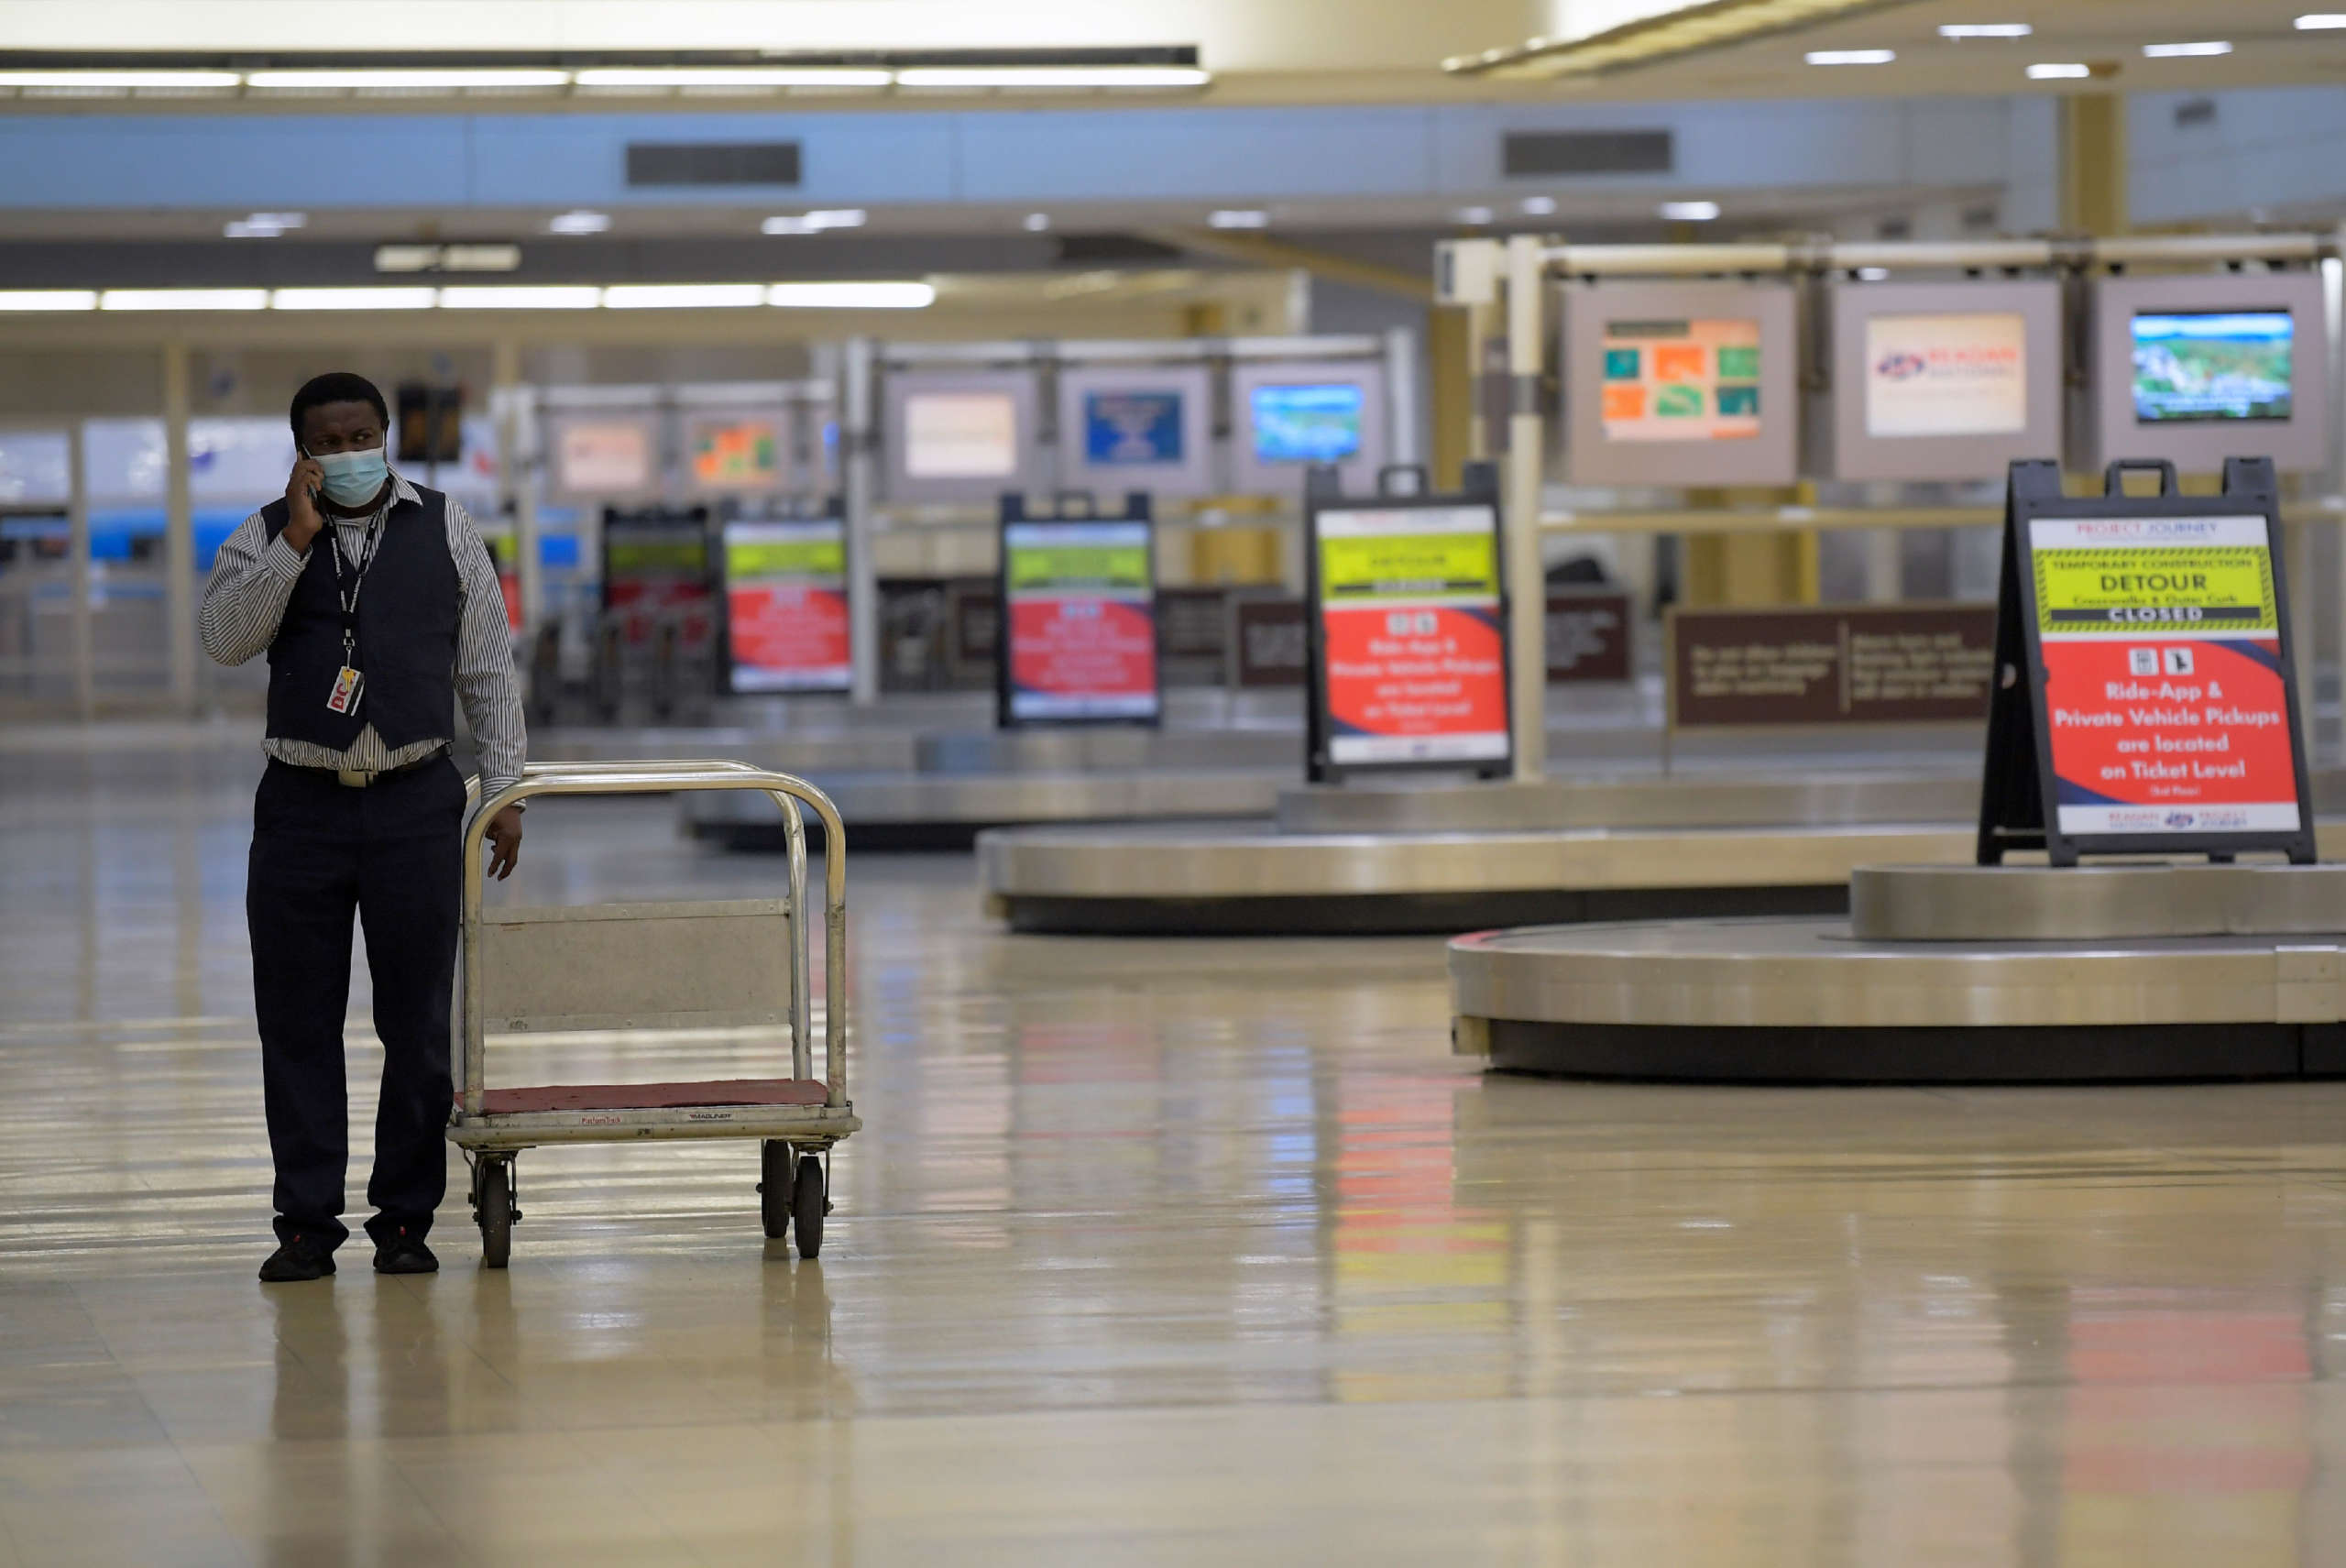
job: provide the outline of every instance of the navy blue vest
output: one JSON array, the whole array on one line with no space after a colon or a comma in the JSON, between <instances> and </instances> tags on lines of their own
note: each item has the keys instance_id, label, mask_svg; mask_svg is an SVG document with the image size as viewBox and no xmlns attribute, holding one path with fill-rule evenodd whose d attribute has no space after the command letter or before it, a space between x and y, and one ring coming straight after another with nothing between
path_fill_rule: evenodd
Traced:
<instances>
[{"instance_id":1,"label":"navy blue vest","mask_svg":"<svg viewBox=\"0 0 2346 1568\"><path fill-rule=\"evenodd\" d=\"M448 548L444 496L415 486L421 504L396 501L379 532L377 550L358 599L356 663L365 680L356 713L334 713L326 706L344 660L342 615L328 532L335 525L332 516L312 544L268 653L270 673L266 733L271 738L299 740L338 751L347 750L369 723L390 749L452 735L460 608L459 572ZM261 509L267 535L275 541L290 521L290 504L280 498Z\"/></svg>"}]
</instances>

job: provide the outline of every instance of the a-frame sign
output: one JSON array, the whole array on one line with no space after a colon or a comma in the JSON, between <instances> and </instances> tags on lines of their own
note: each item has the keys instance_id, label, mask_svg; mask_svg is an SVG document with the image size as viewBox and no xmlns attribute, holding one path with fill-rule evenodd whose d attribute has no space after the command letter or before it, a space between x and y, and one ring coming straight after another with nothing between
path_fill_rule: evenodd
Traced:
<instances>
[{"instance_id":1,"label":"a-frame sign","mask_svg":"<svg viewBox=\"0 0 2346 1568\"><path fill-rule=\"evenodd\" d=\"M2015 462L2010 472L1999 596L1996 664L1983 775L1978 861L1996 865L2010 850L2043 849L2056 866L2093 854L2200 853L2223 861L2244 850L2282 851L2299 863L2317 858L2284 568L2277 477L2269 459L2228 459L2220 497L2182 496L2172 464L2125 460L2110 466L2101 497L2066 498L2055 463ZM2161 489L2155 497L2124 494L2126 470L2156 471Z\"/></svg>"}]
</instances>

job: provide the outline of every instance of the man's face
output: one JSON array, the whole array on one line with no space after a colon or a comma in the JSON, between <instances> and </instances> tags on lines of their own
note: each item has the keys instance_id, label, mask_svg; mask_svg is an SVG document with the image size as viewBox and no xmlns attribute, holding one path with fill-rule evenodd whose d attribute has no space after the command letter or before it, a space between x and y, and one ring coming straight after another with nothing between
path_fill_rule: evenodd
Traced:
<instances>
[{"instance_id":1,"label":"man's face","mask_svg":"<svg viewBox=\"0 0 2346 1568\"><path fill-rule=\"evenodd\" d=\"M328 402L305 410L301 433L301 448L311 456L382 447L384 444L383 422L370 403L361 400Z\"/></svg>"}]
</instances>

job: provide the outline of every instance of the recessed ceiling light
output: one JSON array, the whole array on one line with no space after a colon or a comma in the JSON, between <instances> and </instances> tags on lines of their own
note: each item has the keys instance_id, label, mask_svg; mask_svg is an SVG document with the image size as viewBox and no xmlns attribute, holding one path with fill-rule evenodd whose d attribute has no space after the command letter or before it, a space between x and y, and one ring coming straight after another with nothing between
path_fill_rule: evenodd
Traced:
<instances>
[{"instance_id":1,"label":"recessed ceiling light","mask_svg":"<svg viewBox=\"0 0 2346 1568\"><path fill-rule=\"evenodd\" d=\"M246 76L247 86L261 90L329 91L337 90L439 90L550 88L569 85L572 74L566 70L530 68L387 68L379 69L317 69L255 71Z\"/></svg>"},{"instance_id":2,"label":"recessed ceiling light","mask_svg":"<svg viewBox=\"0 0 2346 1568\"><path fill-rule=\"evenodd\" d=\"M1705 222L1716 220L1722 214L1718 203L1708 201L1682 201L1662 203L1659 210L1660 214L1664 220L1683 222Z\"/></svg>"},{"instance_id":3,"label":"recessed ceiling light","mask_svg":"<svg viewBox=\"0 0 2346 1568\"><path fill-rule=\"evenodd\" d=\"M558 235L577 236L599 234L609 230L612 221L609 214L587 210L575 210L554 216L548 223L548 231Z\"/></svg>"},{"instance_id":4,"label":"recessed ceiling light","mask_svg":"<svg viewBox=\"0 0 2346 1568\"><path fill-rule=\"evenodd\" d=\"M1938 27L1939 36L1951 39L2001 38L2018 38L2032 36L2034 29L2032 24L2023 23L1945 24Z\"/></svg>"},{"instance_id":5,"label":"recessed ceiling light","mask_svg":"<svg viewBox=\"0 0 2346 1568\"><path fill-rule=\"evenodd\" d=\"M1526 215L1540 216L1553 214L1558 209L1558 203L1555 198L1542 195L1525 198L1520 203L1521 210Z\"/></svg>"},{"instance_id":6,"label":"recessed ceiling light","mask_svg":"<svg viewBox=\"0 0 2346 1568\"><path fill-rule=\"evenodd\" d=\"M809 235L834 229L854 228L865 225L868 215L863 209L839 209L835 210L813 210L801 214L782 214L767 217L762 224L761 232L769 236Z\"/></svg>"},{"instance_id":7,"label":"recessed ceiling light","mask_svg":"<svg viewBox=\"0 0 2346 1568\"><path fill-rule=\"evenodd\" d=\"M240 79L234 71L155 70L27 70L0 71L0 88L30 89L230 89L238 85Z\"/></svg>"},{"instance_id":8,"label":"recessed ceiling light","mask_svg":"<svg viewBox=\"0 0 2346 1568\"><path fill-rule=\"evenodd\" d=\"M1891 49L1815 49L1803 56L1807 63L1819 66L1875 65L1891 63L1896 60L1896 52Z\"/></svg>"},{"instance_id":9,"label":"recessed ceiling light","mask_svg":"<svg viewBox=\"0 0 2346 1568\"><path fill-rule=\"evenodd\" d=\"M1047 214L1038 212L1026 214L1021 223L1025 231L1037 233L1048 230L1051 225L1051 219Z\"/></svg>"},{"instance_id":10,"label":"recessed ceiling light","mask_svg":"<svg viewBox=\"0 0 2346 1568\"><path fill-rule=\"evenodd\" d=\"M2300 30L2346 29L2346 13L2318 13L2298 16L2295 21L2295 27Z\"/></svg>"},{"instance_id":11,"label":"recessed ceiling light","mask_svg":"<svg viewBox=\"0 0 2346 1568\"><path fill-rule=\"evenodd\" d=\"M1209 226L1216 229L1261 229L1268 226L1269 215L1266 211L1256 209L1222 209L1210 213L1208 218Z\"/></svg>"},{"instance_id":12,"label":"recessed ceiling light","mask_svg":"<svg viewBox=\"0 0 2346 1568\"><path fill-rule=\"evenodd\" d=\"M2082 79L2092 76L2091 68L2084 63L2071 62L2038 62L2027 67L2026 74L2030 80L2043 81L2047 80Z\"/></svg>"},{"instance_id":13,"label":"recessed ceiling light","mask_svg":"<svg viewBox=\"0 0 2346 1568\"><path fill-rule=\"evenodd\" d=\"M2228 55L2233 51L2233 46L2230 41L2211 40L2197 42L2160 43L2143 45L2142 52L2147 58L2182 58Z\"/></svg>"},{"instance_id":14,"label":"recessed ceiling light","mask_svg":"<svg viewBox=\"0 0 2346 1568\"><path fill-rule=\"evenodd\" d=\"M0 291L0 312L47 312L95 310L99 299L95 291L53 290L30 291Z\"/></svg>"},{"instance_id":15,"label":"recessed ceiling light","mask_svg":"<svg viewBox=\"0 0 2346 1568\"><path fill-rule=\"evenodd\" d=\"M1863 267L1856 269L1856 277L1859 281L1872 282L1887 280L1891 275L1889 269L1879 267Z\"/></svg>"},{"instance_id":16,"label":"recessed ceiling light","mask_svg":"<svg viewBox=\"0 0 2346 1568\"><path fill-rule=\"evenodd\" d=\"M658 308L718 308L753 306L765 303L766 289L759 284L634 284L609 286L604 291L604 305L611 309Z\"/></svg>"},{"instance_id":17,"label":"recessed ceiling light","mask_svg":"<svg viewBox=\"0 0 2346 1568\"><path fill-rule=\"evenodd\" d=\"M427 287L376 287L368 288L327 288L280 289L273 291L269 302L273 309L287 311L360 311L430 309L434 303L435 291Z\"/></svg>"},{"instance_id":18,"label":"recessed ceiling light","mask_svg":"<svg viewBox=\"0 0 2346 1568\"><path fill-rule=\"evenodd\" d=\"M773 306L789 308L872 309L920 309L932 304L937 294L934 286L925 281L779 282L765 289L765 302Z\"/></svg>"},{"instance_id":19,"label":"recessed ceiling light","mask_svg":"<svg viewBox=\"0 0 2346 1568\"><path fill-rule=\"evenodd\" d=\"M258 311L267 307L269 291L259 289L159 289L155 290L109 290L102 292L99 303L102 311Z\"/></svg>"},{"instance_id":20,"label":"recessed ceiling light","mask_svg":"<svg viewBox=\"0 0 2346 1568\"><path fill-rule=\"evenodd\" d=\"M277 237L288 231L306 226L306 214L295 212L279 213L255 213L243 219L231 221L224 225L224 236L231 238Z\"/></svg>"},{"instance_id":21,"label":"recessed ceiling light","mask_svg":"<svg viewBox=\"0 0 2346 1568\"><path fill-rule=\"evenodd\" d=\"M1168 89L1205 86L1211 80L1210 72L1195 67L1117 66L973 66L907 68L894 72L898 85L909 88L1004 89L1085 89L1091 88Z\"/></svg>"},{"instance_id":22,"label":"recessed ceiling light","mask_svg":"<svg viewBox=\"0 0 2346 1568\"><path fill-rule=\"evenodd\" d=\"M1487 225L1492 222L1495 214L1492 208L1485 206L1469 206L1456 210L1453 215L1456 222L1468 225Z\"/></svg>"},{"instance_id":23,"label":"recessed ceiling light","mask_svg":"<svg viewBox=\"0 0 2346 1568\"><path fill-rule=\"evenodd\" d=\"M814 67L652 67L599 68L580 69L576 74L576 85L588 88L665 89L670 88L747 88L806 87L882 88L892 83L894 74L887 70Z\"/></svg>"},{"instance_id":24,"label":"recessed ceiling light","mask_svg":"<svg viewBox=\"0 0 2346 1568\"><path fill-rule=\"evenodd\" d=\"M438 304L444 309L593 309L601 303L601 290L595 286L475 285L448 287L438 290Z\"/></svg>"}]
</instances>

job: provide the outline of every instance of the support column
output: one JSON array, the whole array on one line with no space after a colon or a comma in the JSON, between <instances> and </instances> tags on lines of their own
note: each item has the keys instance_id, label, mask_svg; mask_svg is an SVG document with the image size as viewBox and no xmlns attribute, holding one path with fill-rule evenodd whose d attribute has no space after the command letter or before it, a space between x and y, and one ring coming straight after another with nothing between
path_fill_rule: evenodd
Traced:
<instances>
[{"instance_id":1,"label":"support column","mask_svg":"<svg viewBox=\"0 0 2346 1568\"><path fill-rule=\"evenodd\" d=\"M1431 442L1431 477L1436 490L1456 487L1464 462L1483 455L1476 449L1483 444L1475 427L1479 388L1473 334L1476 317L1486 313L1467 306L1436 305L1427 311L1427 349Z\"/></svg>"},{"instance_id":2,"label":"support column","mask_svg":"<svg viewBox=\"0 0 2346 1568\"><path fill-rule=\"evenodd\" d=\"M1420 444L1420 413L1419 393L1419 361L1416 342L1409 329L1395 327L1385 333L1387 444L1391 463L1414 466L1423 461Z\"/></svg>"},{"instance_id":3,"label":"support column","mask_svg":"<svg viewBox=\"0 0 2346 1568\"><path fill-rule=\"evenodd\" d=\"M70 614L69 622L70 672L77 716L86 723L95 716L92 593L91 527L83 422L78 416L67 424Z\"/></svg>"},{"instance_id":4,"label":"support column","mask_svg":"<svg viewBox=\"0 0 2346 1568\"><path fill-rule=\"evenodd\" d=\"M165 530L163 556L166 654L171 709L180 714L192 713L195 702L196 646L193 550L189 433L191 392L188 345L182 341L167 342L162 350L162 395L166 444Z\"/></svg>"},{"instance_id":5,"label":"support column","mask_svg":"<svg viewBox=\"0 0 2346 1568\"><path fill-rule=\"evenodd\" d=\"M857 337L848 341L842 359L839 409L841 489L848 562L852 705L862 707L876 705L880 695L880 611L876 583L874 507L875 499L875 345L870 338Z\"/></svg>"},{"instance_id":6,"label":"support column","mask_svg":"<svg viewBox=\"0 0 2346 1568\"><path fill-rule=\"evenodd\" d=\"M1505 570L1512 608L1508 636L1516 779L1534 782L1544 776L1546 754L1545 698L1544 574L1540 541L1544 455L1539 394L1544 344L1542 242L1534 236L1515 236L1507 244L1506 301L1510 396L1507 450L1503 482Z\"/></svg>"},{"instance_id":7,"label":"support column","mask_svg":"<svg viewBox=\"0 0 2346 1568\"><path fill-rule=\"evenodd\" d=\"M499 445L499 482L500 507L510 507L515 570L524 631L533 633L542 623L545 609L537 504L535 422L528 389L522 380L521 346L516 339L499 338L492 346L492 401Z\"/></svg>"},{"instance_id":8,"label":"support column","mask_svg":"<svg viewBox=\"0 0 2346 1568\"><path fill-rule=\"evenodd\" d=\"M2060 101L2059 136L2062 225L2072 233L2099 236L2124 234L2130 226L2125 95L2115 92L2091 92L2067 95Z\"/></svg>"}]
</instances>

